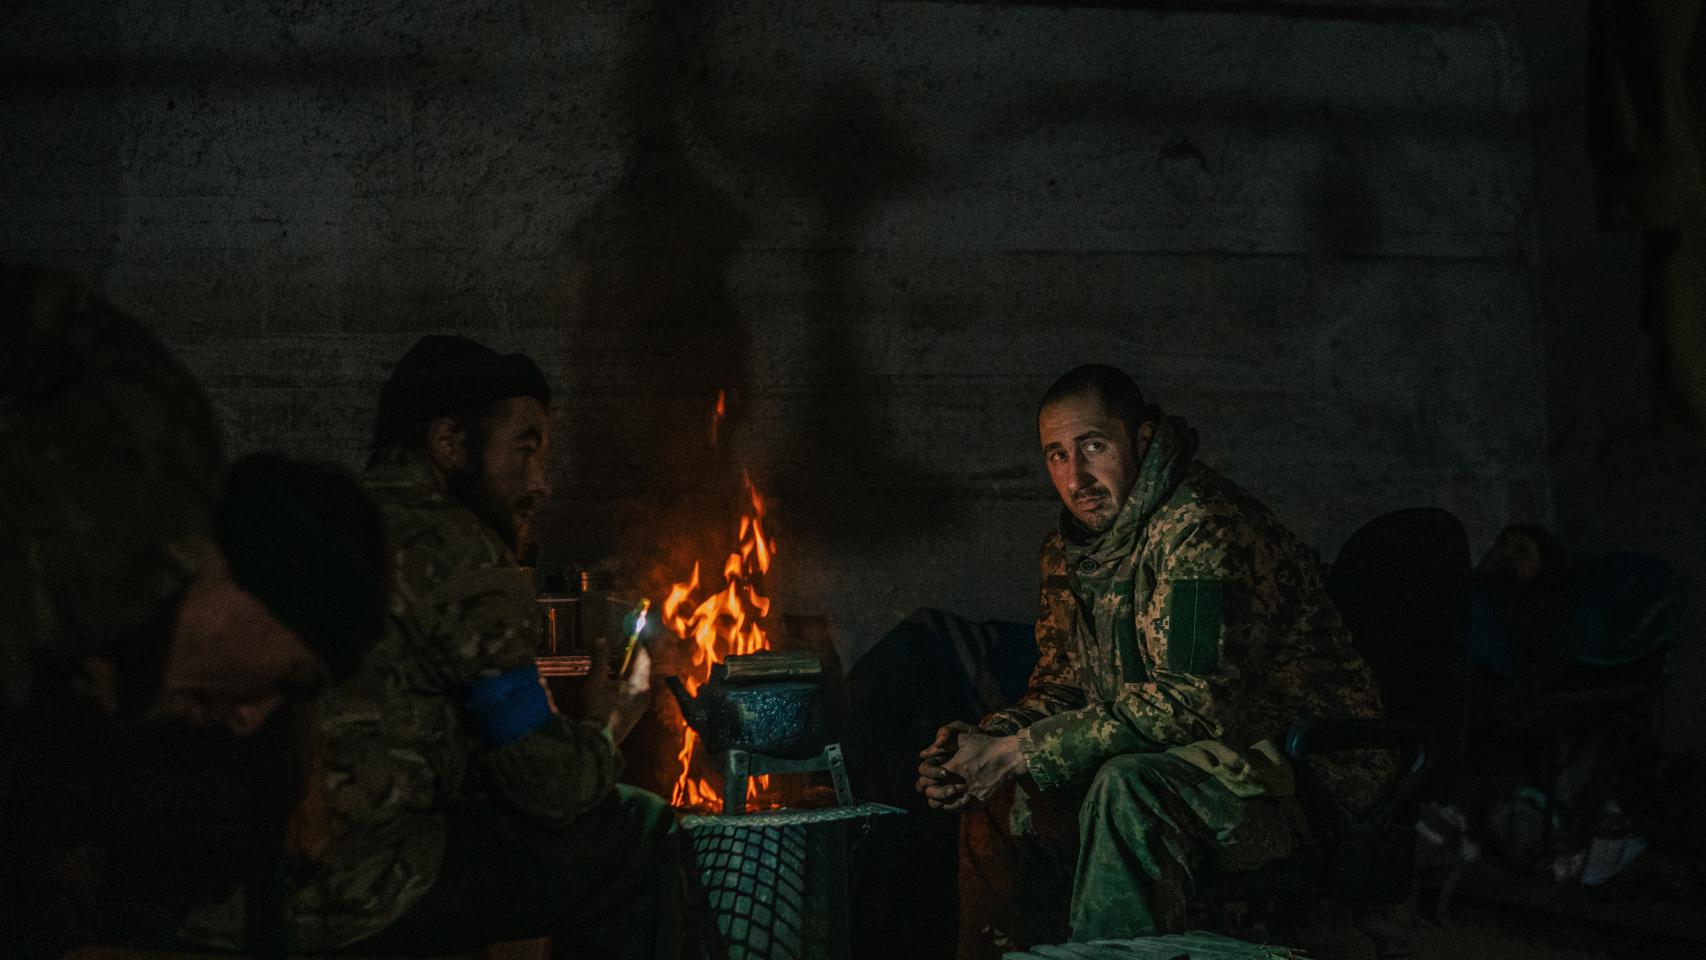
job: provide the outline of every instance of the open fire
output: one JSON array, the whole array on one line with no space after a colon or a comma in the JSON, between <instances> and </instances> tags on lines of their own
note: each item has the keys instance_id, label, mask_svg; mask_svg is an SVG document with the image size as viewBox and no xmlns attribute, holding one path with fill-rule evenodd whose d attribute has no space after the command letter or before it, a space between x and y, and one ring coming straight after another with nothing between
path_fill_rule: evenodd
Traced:
<instances>
[{"instance_id":1,"label":"open fire","mask_svg":"<svg viewBox=\"0 0 1706 960\"><path fill-rule=\"evenodd\" d=\"M691 695L708 680L713 665L731 656L748 654L771 648L768 634L760 622L769 615L771 602L762 592L764 575L770 569L777 545L763 531L764 502L748 476L743 473L743 481L752 509L741 517L736 545L722 566L723 588L700 599L701 570L696 562L688 579L674 584L662 605L663 622L692 644L691 668L682 672L681 681ZM674 785L672 805L716 812L721 808L721 796L707 777L695 767L699 736L682 722L683 743L678 757L682 770ZM748 787L748 808L768 805L761 796L768 787L768 777L755 777ZM720 391L711 427L711 442L715 446L718 426L725 409L725 397Z\"/></svg>"}]
</instances>

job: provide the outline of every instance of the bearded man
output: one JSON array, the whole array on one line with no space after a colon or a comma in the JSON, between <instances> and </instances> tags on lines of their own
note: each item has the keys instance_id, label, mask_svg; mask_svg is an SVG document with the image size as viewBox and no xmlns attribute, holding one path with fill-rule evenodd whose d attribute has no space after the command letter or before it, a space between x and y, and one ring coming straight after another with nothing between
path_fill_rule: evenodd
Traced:
<instances>
[{"instance_id":1,"label":"bearded man","mask_svg":"<svg viewBox=\"0 0 1706 960\"><path fill-rule=\"evenodd\" d=\"M1041 655L1022 700L973 726L952 722L923 753L917 786L934 808L965 813L960 826L961 957L987 957L1040 942L1141 936L1181 930L1193 871L1206 863L1222 869L1252 869L1292 851L1304 826L1290 766L1275 744L1294 720L1308 716L1373 717L1382 709L1371 673L1355 651L1317 573L1317 557L1252 496L1194 459L1198 439L1185 423L1145 403L1135 383L1117 368L1087 364L1064 375L1044 395L1038 417L1042 454L1064 510L1041 550L1041 610L1035 631ZM1381 761L1360 759L1324 765L1321 777L1335 795L1357 805L1372 799Z\"/></svg>"},{"instance_id":2,"label":"bearded man","mask_svg":"<svg viewBox=\"0 0 1706 960\"><path fill-rule=\"evenodd\" d=\"M294 945L301 950L415 955L472 952L491 942L551 935L557 957L677 957L684 948L685 879L673 813L659 797L615 783L621 763L617 746L649 705L649 659L642 649L626 677L610 676L607 651L596 649L578 717L558 715L534 666L540 632L534 585L515 557L527 548L534 517L549 495L550 389L537 365L523 354L500 354L465 337L428 336L405 353L381 390L372 454L362 482L385 516L399 564L388 629L352 679L329 693L321 712L332 823L329 843L314 873L293 892ZM237 904L202 916L193 939L228 946Z\"/></svg>"}]
</instances>

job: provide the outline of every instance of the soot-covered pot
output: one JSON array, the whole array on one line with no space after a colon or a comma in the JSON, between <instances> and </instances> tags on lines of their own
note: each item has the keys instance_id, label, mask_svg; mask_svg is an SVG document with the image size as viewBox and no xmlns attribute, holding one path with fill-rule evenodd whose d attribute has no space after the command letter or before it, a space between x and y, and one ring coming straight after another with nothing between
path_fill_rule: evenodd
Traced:
<instances>
[{"instance_id":1,"label":"soot-covered pot","mask_svg":"<svg viewBox=\"0 0 1706 960\"><path fill-rule=\"evenodd\" d=\"M737 749L788 758L816 756L825 741L825 697L821 682L822 666L813 656L787 653L763 652L735 657L714 665L709 679L692 696L676 676L663 678L676 698L687 721L714 753Z\"/></svg>"}]
</instances>

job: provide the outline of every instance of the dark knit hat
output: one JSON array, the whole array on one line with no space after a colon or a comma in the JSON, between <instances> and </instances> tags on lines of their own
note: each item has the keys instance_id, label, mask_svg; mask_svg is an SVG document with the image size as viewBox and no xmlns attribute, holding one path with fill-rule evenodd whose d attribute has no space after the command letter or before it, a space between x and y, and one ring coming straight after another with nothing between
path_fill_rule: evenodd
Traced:
<instances>
[{"instance_id":1,"label":"dark knit hat","mask_svg":"<svg viewBox=\"0 0 1706 960\"><path fill-rule=\"evenodd\" d=\"M215 512L215 534L234 581L257 598L327 663L334 680L349 676L384 629L391 564L382 515L349 472L333 464L296 460L265 453L248 456L233 465Z\"/></svg>"},{"instance_id":2,"label":"dark knit hat","mask_svg":"<svg viewBox=\"0 0 1706 960\"><path fill-rule=\"evenodd\" d=\"M377 447L411 442L420 428L436 418L461 413L509 398L530 397L549 407L551 390L540 368L531 358L521 353L501 354L475 341L460 336L432 335L421 338L399 361L381 390L373 444Z\"/></svg>"}]
</instances>

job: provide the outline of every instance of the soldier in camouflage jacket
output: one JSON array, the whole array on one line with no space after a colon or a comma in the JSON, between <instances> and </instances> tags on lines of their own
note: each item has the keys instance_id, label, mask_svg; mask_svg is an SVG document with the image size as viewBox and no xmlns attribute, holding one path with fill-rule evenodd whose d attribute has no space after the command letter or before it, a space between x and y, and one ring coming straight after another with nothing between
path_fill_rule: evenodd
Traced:
<instances>
[{"instance_id":1,"label":"soldier in camouflage jacket","mask_svg":"<svg viewBox=\"0 0 1706 960\"><path fill-rule=\"evenodd\" d=\"M581 716L564 716L548 700L534 663L541 631L531 576L516 564L533 513L544 496L550 426L544 377L529 358L499 354L461 337L427 337L405 355L383 391L375 452L362 482L383 511L399 564L388 629L353 679L329 691L321 707L331 839L311 878L296 887L292 902L297 948L316 951L350 947L367 954L471 952L490 942L551 934L557 956L674 957L682 951L684 888L673 812L659 797L615 783L621 764L617 744L648 704L649 661L642 649L629 676L613 680L598 656L584 686ZM228 947L240 913L236 899L197 918L191 939Z\"/></svg>"},{"instance_id":2,"label":"soldier in camouflage jacket","mask_svg":"<svg viewBox=\"0 0 1706 960\"><path fill-rule=\"evenodd\" d=\"M1173 932L1182 924L1192 871L1205 862L1226 869L1250 869L1291 852L1303 826L1289 766L1274 744L1292 722L1303 716L1378 716L1381 706L1371 673L1356 652L1318 577L1316 556L1255 499L1193 458L1196 437L1182 421L1145 406L1130 379L1108 367L1087 367L1064 376L1045 400L1040 420L1047 459L1066 510L1040 552L1041 608L1036 630L1041 657L1021 701L984 719L979 729L950 725L925 752L919 787L936 807L969 811L961 823L961 954L971 958L1061 936L1051 893L1063 900L1070 881L1070 936L1076 940ZM1369 800L1381 771L1378 761L1329 765L1320 772L1329 787L1350 804Z\"/></svg>"}]
</instances>

